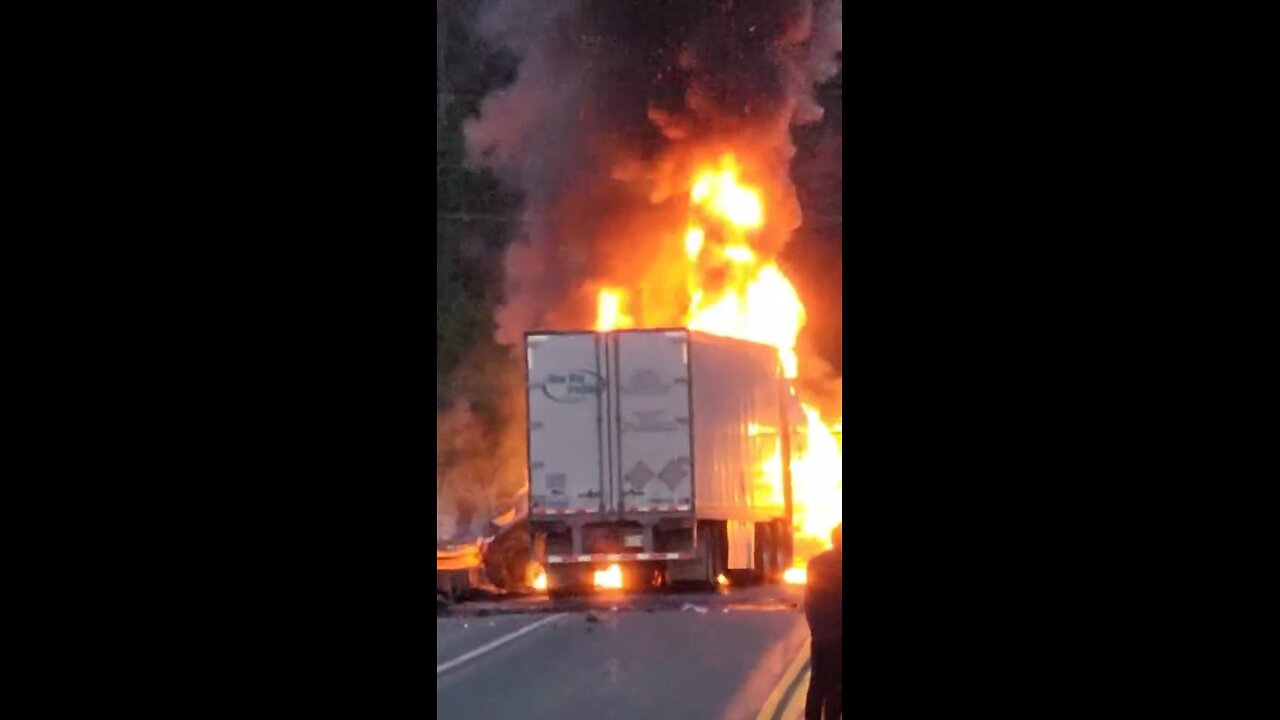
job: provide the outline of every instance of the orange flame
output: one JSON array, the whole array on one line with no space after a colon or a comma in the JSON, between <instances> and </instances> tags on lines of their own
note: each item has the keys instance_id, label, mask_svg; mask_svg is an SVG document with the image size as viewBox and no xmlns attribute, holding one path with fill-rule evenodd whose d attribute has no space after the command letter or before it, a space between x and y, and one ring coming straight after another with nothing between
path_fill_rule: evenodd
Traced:
<instances>
[{"instance_id":1,"label":"orange flame","mask_svg":"<svg viewBox=\"0 0 1280 720\"><path fill-rule=\"evenodd\" d=\"M764 223L763 208L759 194L752 189L739 184L737 176L738 172L736 161L732 154L721 157L719 170L704 171L694 181L690 194L691 201L740 228L758 228Z\"/></svg>"},{"instance_id":2,"label":"orange flame","mask_svg":"<svg viewBox=\"0 0 1280 720\"><path fill-rule=\"evenodd\" d=\"M794 348L799 332L805 321L805 311L797 293L790 282L775 264L769 263L758 268L751 279L740 291L727 289L721 297L711 302L704 302L706 294L697 294L686 323L690 329L757 342L778 348L785 376L789 378L797 377L798 364Z\"/></svg>"},{"instance_id":3,"label":"orange flame","mask_svg":"<svg viewBox=\"0 0 1280 720\"><path fill-rule=\"evenodd\" d=\"M632 327L634 323L633 319L624 311L626 294L623 290L615 288L605 288L600 291L597 306L597 312L596 331L605 332L621 328Z\"/></svg>"},{"instance_id":4,"label":"orange flame","mask_svg":"<svg viewBox=\"0 0 1280 720\"><path fill-rule=\"evenodd\" d=\"M777 348L782 372L787 379L798 376L797 339L807 317L797 291L773 258L764 255L753 241L766 223L766 207L761 191L745 182L736 158L730 154L692 174L689 186L689 217L683 239L689 302L682 321L690 329L764 344ZM830 545L830 533L842 516L842 446L814 408L805 404L806 426L802 429L803 439L793 453L792 468L795 525L797 556L803 558ZM621 288L602 289L597 310L597 331L634 326L634 320L626 312L627 295ZM778 502L782 499L781 444L780 440L773 454L759 469L761 490ZM803 566L786 571L803 579Z\"/></svg>"},{"instance_id":5,"label":"orange flame","mask_svg":"<svg viewBox=\"0 0 1280 720\"><path fill-rule=\"evenodd\" d=\"M823 546L830 546L830 534L842 519L842 456L834 435L822 421L818 411L809 405L802 405L807 421L807 445L792 462L793 492L797 529L802 534L823 540Z\"/></svg>"},{"instance_id":6,"label":"orange flame","mask_svg":"<svg viewBox=\"0 0 1280 720\"><path fill-rule=\"evenodd\" d=\"M593 580L595 587L605 589L621 589L623 586L623 579L620 567L617 563L609 565L604 571L599 570L595 571Z\"/></svg>"},{"instance_id":7,"label":"orange flame","mask_svg":"<svg viewBox=\"0 0 1280 720\"><path fill-rule=\"evenodd\" d=\"M748 247L744 245L730 245L725 248L725 255L731 261L736 263L743 264L754 262L756 258L755 253Z\"/></svg>"},{"instance_id":8,"label":"orange flame","mask_svg":"<svg viewBox=\"0 0 1280 720\"><path fill-rule=\"evenodd\" d=\"M548 581L546 572L542 565L536 561L530 561L526 567L526 578L531 588L537 591L545 591L548 586Z\"/></svg>"},{"instance_id":9,"label":"orange flame","mask_svg":"<svg viewBox=\"0 0 1280 720\"><path fill-rule=\"evenodd\" d=\"M688 229L685 238L685 247L686 253L690 260L696 260L700 253L705 240L705 233L701 228L694 226Z\"/></svg>"}]
</instances>

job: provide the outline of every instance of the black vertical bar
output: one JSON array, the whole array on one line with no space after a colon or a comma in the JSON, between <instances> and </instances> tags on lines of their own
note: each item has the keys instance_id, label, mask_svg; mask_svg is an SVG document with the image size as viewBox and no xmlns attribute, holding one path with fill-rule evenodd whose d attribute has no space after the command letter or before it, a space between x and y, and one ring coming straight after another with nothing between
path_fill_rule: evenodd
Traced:
<instances>
[{"instance_id":1,"label":"black vertical bar","mask_svg":"<svg viewBox=\"0 0 1280 720\"><path fill-rule=\"evenodd\" d=\"M602 426L604 421L603 414L603 394L604 390L600 364L600 333L593 333L593 357L595 365L596 378L598 383L596 425L597 433L598 475L598 486L601 492L598 510L603 514L606 510L608 497L610 489L606 487L607 481L605 474L605 452Z\"/></svg>"},{"instance_id":2,"label":"black vertical bar","mask_svg":"<svg viewBox=\"0 0 1280 720\"><path fill-rule=\"evenodd\" d=\"M602 422L605 428L604 452L606 453L608 462L608 474L606 479L610 501L610 512L615 516L619 513L617 491L615 480L616 475L613 446L615 433L611 419L613 417L614 393L612 388L613 374L610 370L610 344L611 334L605 334L603 346L604 354L604 371L607 376L604 381L605 403L604 415Z\"/></svg>"},{"instance_id":3,"label":"black vertical bar","mask_svg":"<svg viewBox=\"0 0 1280 720\"><path fill-rule=\"evenodd\" d=\"M616 391L616 396L613 401L615 414L615 431L617 446L617 483L616 487L618 495L617 509L619 519L625 515L626 493L623 487L623 478L625 471L622 454L622 415L621 408L620 333L612 333L612 337L614 368L614 381L613 386Z\"/></svg>"},{"instance_id":4,"label":"black vertical bar","mask_svg":"<svg viewBox=\"0 0 1280 720\"><path fill-rule=\"evenodd\" d=\"M793 518L793 502L791 460L791 429L789 423L789 404L788 400L790 384L780 372L780 419L779 428L781 444L782 477L784 496L784 513L788 538L793 532L792 528Z\"/></svg>"},{"instance_id":5,"label":"black vertical bar","mask_svg":"<svg viewBox=\"0 0 1280 720\"><path fill-rule=\"evenodd\" d=\"M692 333L686 330L685 335L686 378L688 405L688 432L690 476L690 513L696 515L697 502L696 489L696 476L694 424L694 415L695 411L693 397L694 369L693 371L694 358Z\"/></svg>"},{"instance_id":6,"label":"black vertical bar","mask_svg":"<svg viewBox=\"0 0 1280 720\"><path fill-rule=\"evenodd\" d=\"M532 515L533 480L532 476L533 472L531 456L532 437L531 414L531 375L532 371L531 350L529 342L529 333L524 333L524 359L526 363L525 378L525 390L524 397L526 414L526 453L527 497L527 516L529 520L531 534L536 532L538 528ZM535 558L542 565L546 566L545 557Z\"/></svg>"},{"instance_id":7,"label":"black vertical bar","mask_svg":"<svg viewBox=\"0 0 1280 720\"><path fill-rule=\"evenodd\" d=\"M689 425L688 429L690 470L690 516L693 520L691 534L693 545L692 550L696 553L698 547L697 540L697 520L698 513L696 480L695 443L693 387L694 381L694 352L693 343L694 335L692 331L685 330L685 344L688 361L686 365Z\"/></svg>"}]
</instances>

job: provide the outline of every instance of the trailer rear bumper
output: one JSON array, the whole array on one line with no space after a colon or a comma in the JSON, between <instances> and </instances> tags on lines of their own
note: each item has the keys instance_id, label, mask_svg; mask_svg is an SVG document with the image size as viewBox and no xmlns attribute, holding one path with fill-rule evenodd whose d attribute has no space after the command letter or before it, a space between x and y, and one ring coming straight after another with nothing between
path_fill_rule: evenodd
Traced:
<instances>
[{"instance_id":1,"label":"trailer rear bumper","mask_svg":"<svg viewBox=\"0 0 1280 720\"><path fill-rule=\"evenodd\" d=\"M597 518L606 517L616 517L616 513L606 513L594 508L559 509L555 508L538 508L530 511L530 516L535 519L544 519L551 520L568 517L589 516ZM648 514L662 513L667 514L692 515L692 505L667 505L633 506L624 506L625 513Z\"/></svg>"},{"instance_id":2,"label":"trailer rear bumper","mask_svg":"<svg viewBox=\"0 0 1280 720\"><path fill-rule=\"evenodd\" d=\"M632 562L678 560L688 560L698 558L698 553L690 551L691 552L617 553L570 555L547 555L547 564L619 562Z\"/></svg>"}]
</instances>

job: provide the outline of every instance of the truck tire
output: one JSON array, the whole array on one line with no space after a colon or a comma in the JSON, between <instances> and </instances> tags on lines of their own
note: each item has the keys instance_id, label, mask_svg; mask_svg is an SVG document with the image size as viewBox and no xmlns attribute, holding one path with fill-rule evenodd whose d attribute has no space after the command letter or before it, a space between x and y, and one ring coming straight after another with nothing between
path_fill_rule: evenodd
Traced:
<instances>
[{"instance_id":1,"label":"truck tire","mask_svg":"<svg viewBox=\"0 0 1280 720\"><path fill-rule=\"evenodd\" d=\"M772 547L774 560L775 574L775 581L781 583L786 569L790 567L790 558L788 550L790 541L790 535L786 523L776 520L772 525L773 543Z\"/></svg>"},{"instance_id":2,"label":"truck tire","mask_svg":"<svg viewBox=\"0 0 1280 720\"><path fill-rule=\"evenodd\" d=\"M722 574L728 575L728 532L726 524L715 523L716 533L716 538L715 571L712 577L712 582L718 587L717 577Z\"/></svg>"},{"instance_id":3,"label":"truck tire","mask_svg":"<svg viewBox=\"0 0 1280 720\"><path fill-rule=\"evenodd\" d=\"M712 525L708 524L702 528L702 536L701 543L703 547L704 581L707 585L713 588L714 586L715 573L714 569L716 553L715 547L716 545L714 533Z\"/></svg>"},{"instance_id":4,"label":"truck tire","mask_svg":"<svg viewBox=\"0 0 1280 720\"><path fill-rule=\"evenodd\" d=\"M780 572L778 566L776 529L773 522L759 524L757 562L758 575L762 583L771 583L775 581Z\"/></svg>"},{"instance_id":5,"label":"truck tire","mask_svg":"<svg viewBox=\"0 0 1280 720\"><path fill-rule=\"evenodd\" d=\"M559 599L584 595L591 589L590 579L586 577L584 572L575 565L552 566L546 570L548 577L548 597L552 599Z\"/></svg>"},{"instance_id":6,"label":"truck tire","mask_svg":"<svg viewBox=\"0 0 1280 720\"><path fill-rule=\"evenodd\" d=\"M779 562L780 573L791 567L793 563L793 538L791 527L788 523L778 520L776 528L777 545Z\"/></svg>"},{"instance_id":7,"label":"truck tire","mask_svg":"<svg viewBox=\"0 0 1280 720\"><path fill-rule=\"evenodd\" d=\"M720 574L725 572L727 568L727 547L724 541L725 527L722 523L711 522L704 525L700 530L700 537L699 544L703 545L704 568L706 573L705 582L713 589L718 587L717 579Z\"/></svg>"}]
</instances>

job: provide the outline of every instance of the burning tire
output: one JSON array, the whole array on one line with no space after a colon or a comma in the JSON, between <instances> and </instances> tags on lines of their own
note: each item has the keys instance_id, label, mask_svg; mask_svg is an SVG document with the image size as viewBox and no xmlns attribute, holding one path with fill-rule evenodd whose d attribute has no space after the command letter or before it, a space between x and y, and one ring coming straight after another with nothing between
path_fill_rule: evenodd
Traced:
<instances>
[{"instance_id":1,"label":"burning tire","mask_svg":"<svg viewBox=\"0 0 1280 720\"><path fill-rule=\"evenodd\" d=\"M777 551L777 536L775 523L758 523L756 527L755 569L754 575L756 580L763 583L773 582L779 573Z\"/></svg>"}]
</instances>

